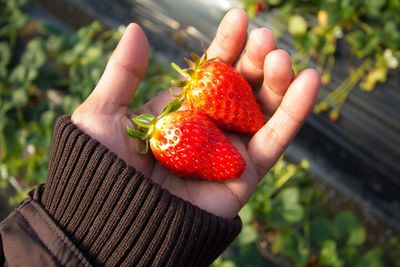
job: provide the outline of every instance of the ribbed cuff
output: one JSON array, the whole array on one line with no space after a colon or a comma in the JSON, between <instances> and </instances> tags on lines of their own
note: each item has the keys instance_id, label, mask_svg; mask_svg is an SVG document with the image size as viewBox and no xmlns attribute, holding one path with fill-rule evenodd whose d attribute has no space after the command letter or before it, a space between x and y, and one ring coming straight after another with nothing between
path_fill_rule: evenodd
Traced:
<instances>
[{"instance_id":1,"label":"ribbed cuff","mask_svg":"<svg viewBox=\"0 0 400 267\"><path fill-rule=\"evenodd\" d=\"M240 231L242 223L238 217L231 220L224 219L209 213L171 194L144 177L98 142L78 129L66 115L57 120L55 127L47 182L41 199L42 203L54 219L71 239L91 261L95 265L120 266L207 266L230 244Z\"/></svg>"}]
</instances>

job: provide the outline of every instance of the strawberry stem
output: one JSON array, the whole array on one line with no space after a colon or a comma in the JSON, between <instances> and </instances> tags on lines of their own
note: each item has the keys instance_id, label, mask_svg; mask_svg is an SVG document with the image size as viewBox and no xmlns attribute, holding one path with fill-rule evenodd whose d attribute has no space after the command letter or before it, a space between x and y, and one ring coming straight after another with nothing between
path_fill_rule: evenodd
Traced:
<instances>
[{"instance_id":1,"label":"strawberry stem","mask_svg":"<svg viewBox=\"0 0 400 267\"><path fill-rule=\"evenodd\" d=\"M173 68L180 74L185 78L188 79L192 78L190 76L190 75L177 65L176 63L172 62L171 64L172 68Z\"/></svg>"}]
</instances>

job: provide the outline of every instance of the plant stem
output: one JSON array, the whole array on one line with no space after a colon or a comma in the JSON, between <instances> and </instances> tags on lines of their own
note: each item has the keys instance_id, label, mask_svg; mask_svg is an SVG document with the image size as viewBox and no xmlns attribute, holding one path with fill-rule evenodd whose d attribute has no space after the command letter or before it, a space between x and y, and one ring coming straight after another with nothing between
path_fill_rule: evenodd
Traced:
<instances>
[{"instance_id":1,"label":"plant stem","mask_svg":"<svg viewBox=\"0 0 400 267\"><path fill-rule=\"evenodd\" d=\"M370 66L371 60L367 59L346 79L333 91L326 96L321 102L326 103L330 109L340 109L345 102L351 91L360 80L363 76L365 72L368 68Z\"/></svg>"},{"instance_id":2,"label":"plant stem","mask_svg":"<svg viewBox=\"0 0 400 267\"><path fill-rule=\"evenodd\" d=\"M275 182L273 190L270 193L271 198L284 186L296 173L298 169L296 168L291 168Z\"/></svg>"}]
</instances>

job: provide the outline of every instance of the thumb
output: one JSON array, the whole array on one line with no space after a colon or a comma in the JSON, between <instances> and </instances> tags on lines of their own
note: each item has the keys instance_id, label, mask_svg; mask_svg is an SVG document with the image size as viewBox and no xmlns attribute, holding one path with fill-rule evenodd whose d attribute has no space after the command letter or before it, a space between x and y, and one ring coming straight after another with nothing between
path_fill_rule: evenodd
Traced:
<instances>
[{"instance_id":1,"label":"thumb","mask_svg":"<svg viewBox=\"0 0 400 267\"><path fill-rule=\"evenodd\" d=\"M98 84L92 93L93 97L105 104L110 105L115 108L114 110L118 109L121 107L127 107L131 101L142 78L143 78L148 62L148 42L144 32L139 25L132 23L126 29L122 37L112 55Z\"/></svg>"}]
</instances>

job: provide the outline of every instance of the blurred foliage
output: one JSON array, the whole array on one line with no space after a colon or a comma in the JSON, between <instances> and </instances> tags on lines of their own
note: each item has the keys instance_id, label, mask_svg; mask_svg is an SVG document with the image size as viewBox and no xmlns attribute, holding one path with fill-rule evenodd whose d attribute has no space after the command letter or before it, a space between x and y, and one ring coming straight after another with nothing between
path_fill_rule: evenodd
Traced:
<instances>
[{"instance_id":1,"label":"blurred foliage","mask_svg":"<svg viewBox=\"0 0 400 267\"><path fill-rule=\"evenodd\" d=\"M0 0L0 186L4 188L11 185L17 193L10 201L13 206L34 186L45 181L49 154L53 123L56 117L62 114L70 114L90 93L95 86L102 73L108 58L122 35L124 27L116 29L105 29L99 22L95 22L74 32L67 29L32 20L24 13L23 9L28 3L24 0ZM137 106L147 101L160 90L168 88L168 84L171 79L169 70L161 65L150 62L148 71L137 92L133 106Z\"/></svg>"},{"instance_id":2,"label":"blurred foliage","mask_svg":"<svg viewBox=\"0 0 400 267\"><path fill-rule=\"evenodd\" d=\"M342 43L347 45L353 56L349 61L351 69L343 82L329 93L321 96L319 104L315 108L315 112L322 112L329 111L330 120L337 121L340 110L352 89L359 83L362 90L370 91L374 89L378 83L384 83L387 79L390 72L394 73L399 70L400 50L400 1L396 0L265 0L242 0L250 15L254 16L258 13L266 11L273 10L276 34L279 38L286 31L292 38L296 54L292 57L296 72L306 67L311 59L313 59L322 75L322 84L330 87L331 78L335 63L335 57L338 53L338 44ZM358 62L352 65L350 61Z\"/></svg>"},{"instance_id":3,"label":"blurred foliage","mask_svg":"<svg viewBox=\"0 0 400 267\"><path fill-rule=\"evenodd\" d=\"M123 27L116 29L105 29L100 23L95 22L74 32L30 19L22 10L28 3L24 0L0 0L0 186L4 188L11 185L17 193L11 200L13 206L34 186L45 181L53 122L61 114L70 114L88 95L96 84L114 47L124 31ZM256 193L240 213L243 223L243 230L230 249L213 264L214 267L251 266L262 266L264 256L271 258L280 257L287 259L295 266L384 266L383 258L393 266L400 266L399 258L400 242L394 236L383 246L366 247L367 231L351 211L343 211L332 216L325 213L327 202L326 191L316 186L307 171L308 164L305 160L299 164L290 164L282 158L263 180ZM136 94L133 107L137 107L148 100L158 92L168 87L171 78L169 69L151 59L147 73ZM291 23L292 27L303 24L301 17L293 17Z\"/></svg>"},{"instance_id":4,"label":"blurred foliage","mask_svg":"<svg viewBox=\"0 0 400 267\"><path fill-rule=\"evenodd\" d=\"M274 261L280 266L305 266L309 267L320 266L367 267L400 266L399 238L387 236L385 243L375 244L367 244L368 233L366 228L352 211L346 210L335 211L331 207L330 201L335 200L330 197L329 190L315 183L308 171L308 161L303 161L299 164L292 164L281 158L270 172L263 179L256 192L239 214L243 222L243 230L233 244L233 249L229 250L213 263L212 267L263 266L262 256Z\"/></svg>"}]
</instances>

